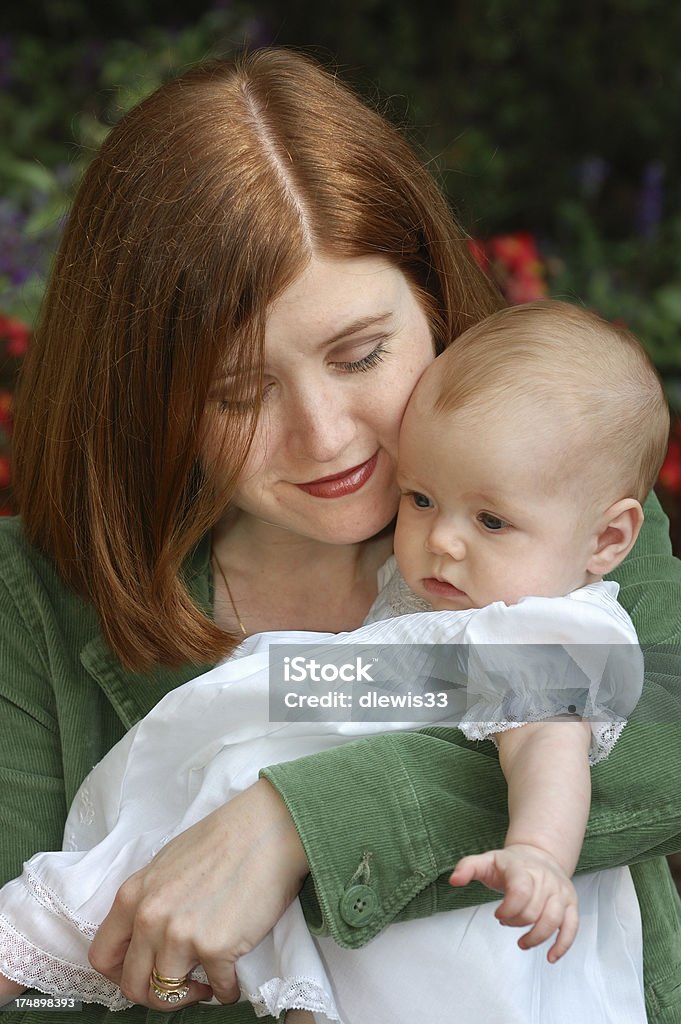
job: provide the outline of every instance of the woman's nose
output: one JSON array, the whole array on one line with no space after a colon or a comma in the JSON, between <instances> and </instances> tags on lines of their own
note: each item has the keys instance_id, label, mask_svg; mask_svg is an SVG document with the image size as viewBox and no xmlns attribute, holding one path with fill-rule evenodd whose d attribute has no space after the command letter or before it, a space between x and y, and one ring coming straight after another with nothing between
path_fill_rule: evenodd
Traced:
<instances>
[{"instance_id":1,"label":"woman's nose","mask_svg":"<svg viewBox=\"0 0 681 1024\"><path fill-rule=\"evenodd\" d=\"M460 533L453 524L442 518L438 518L431 528L426 538L426 548L429 553L440 556L448 556L456 560L461 560L465 554L465 545Z\"/></svg>"},{"instance_id":2,"label":"woman's nose","mask_svg":"<svg viewBox=\"0 0 681 1024\"><path fill-rule=\"evenodd\" d=\"M359 411L352 406L337 386L332 386L325 389L300 389L287 405L286 413L289 450L294 457L322 464L334 462L350 445L356 434Z\"/></svg>"}]
</instances>

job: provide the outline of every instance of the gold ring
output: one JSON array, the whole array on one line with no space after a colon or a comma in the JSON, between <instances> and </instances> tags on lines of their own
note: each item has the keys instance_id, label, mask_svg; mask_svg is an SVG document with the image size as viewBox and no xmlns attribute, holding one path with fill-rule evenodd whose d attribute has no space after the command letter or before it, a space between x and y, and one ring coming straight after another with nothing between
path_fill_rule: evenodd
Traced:
<instances>
[{"instance_id":1,"label":"gold ring","mask_svg":"<svg viewBox=\"0 0 681 1024\"><path fill-rule=\"evenodd\" d=\"M170 990L160 988L153 982L151 986L154 995L160 1000L172 1004L178 1003L185 998L189 991L189 986L187 985Z\"/></svg>"},{"instance_id":2,"label":"gold ring","mask_svg":"<svg viewBox=\"0 0 681 1024\"><path fill-rule=\"evenodd\" d=\"M151 981L163 987L169 987L174 988L183 986L187 983L188 973L181 977L167 977L160 975L160 974L155 967L152 968Z\"/></svg>"},{"instance_id":3,"label":"gold ring","mask_svg":"<svg viewBox=\"0 0 681 1024\"><path fill-rule=\"evenodd\" d=\"M173 1004L177 1003L184 999L189 992L188 975L180 977L166 977L159 974L154 966L150 979L150 986L155 996L162 1001Z\"/></svg>"}]
</instances>

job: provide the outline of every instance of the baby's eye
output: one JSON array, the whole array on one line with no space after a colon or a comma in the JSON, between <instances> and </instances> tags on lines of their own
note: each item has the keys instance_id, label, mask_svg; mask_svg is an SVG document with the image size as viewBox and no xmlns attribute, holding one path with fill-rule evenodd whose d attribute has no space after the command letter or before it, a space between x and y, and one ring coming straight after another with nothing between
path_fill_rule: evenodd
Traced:
<instances>
[{"instance_id":1,"label":"baby's eye","mask_svg":"<svg viewBox=\"0 0 681 1024\"><path fill-rule=\"evenodd\" d=\"M411 496L414 504L418 508L424 509L433 507L433 503L427 496L419 492L413 492Z\"/></svg>"},{"instance_id":2,"label":"baby's eye","mask_svg":"<svg viewBox=\"0 0 681 1024\"><path fill-rule=\"evenodd\" d=\"M498 531L507 528L510 524L497 516L493 514L485 512L480 512L477 517L478 521L489 531Z\"/></svg>"}]
</instances>

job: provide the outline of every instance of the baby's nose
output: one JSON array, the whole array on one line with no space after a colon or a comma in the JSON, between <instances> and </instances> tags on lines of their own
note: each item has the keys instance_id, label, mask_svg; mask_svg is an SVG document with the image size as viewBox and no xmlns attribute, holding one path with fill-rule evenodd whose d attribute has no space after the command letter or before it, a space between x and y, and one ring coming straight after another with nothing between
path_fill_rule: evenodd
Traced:
<instances>
[{"instance_id":1,"label":"baby's nose","mask_svg":"<svg viewBox=\"0 0 681 1024\"><path fill-rule=\"evenodd\" d=\"M426 547L429 552L436 555L446 555L456 560L461 560L465 554L465 545L459 532L449 523L438 520L433 526L426 540Z\"/></svg>"}]
</instances>

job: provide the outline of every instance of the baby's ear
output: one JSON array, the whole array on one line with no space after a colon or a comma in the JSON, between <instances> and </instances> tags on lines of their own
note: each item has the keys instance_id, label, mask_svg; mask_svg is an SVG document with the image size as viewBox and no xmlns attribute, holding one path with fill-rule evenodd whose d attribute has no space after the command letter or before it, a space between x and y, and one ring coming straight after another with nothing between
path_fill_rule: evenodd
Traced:
<instances>
[{"instance_id":1,"label":"baby's ear","mask_svg":"<svg viewBox=\"0 0 681 1024\"><path fill-rule=\"evenodd\" d=\"M605 511L601 522L605 523L597 537L596 548L587 566L587 571L597 576L602 576L612 571L622 562L633 546L639 534L644 518L641 505L636 499L626 498L616 502Z\"/></svg>"}]
</instances>

